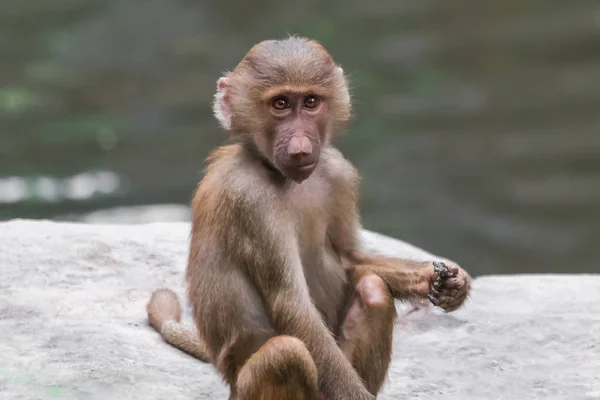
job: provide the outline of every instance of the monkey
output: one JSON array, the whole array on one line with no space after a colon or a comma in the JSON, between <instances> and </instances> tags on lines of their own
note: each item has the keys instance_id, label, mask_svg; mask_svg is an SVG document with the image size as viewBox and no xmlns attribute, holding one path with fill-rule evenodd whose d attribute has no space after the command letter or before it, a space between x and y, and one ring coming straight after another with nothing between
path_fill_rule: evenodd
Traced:
<instances>
[{"instance_id":1,"label":"monkey","mask_svg":"<svg viewBox=\"0 0 600 400\"><path fill-rule=\"evenodd\" d=\"M214 366L230 389L230 400L254 399L353 400L375 399L386 378L391 360L393 329L397 316L395 301L427 300L449 313L459 308L469 296L471 281L469 274L456 263L420 262L366 253L359 240L361 224L358 208L359 172L331 142L346 127L351 117L351 97L346 73L319 41L293 36L279 40L266 40L253 46L235 68L218 79L212 110L223 129L229 133L230 142L214 150L207 158L205 172L193 195L188 261L185 274L186 292L197 332L180 327L181 309L175 293L166 287L153 292L147 305L148 322L170 344Z\"/></svg>"}]
</instances>

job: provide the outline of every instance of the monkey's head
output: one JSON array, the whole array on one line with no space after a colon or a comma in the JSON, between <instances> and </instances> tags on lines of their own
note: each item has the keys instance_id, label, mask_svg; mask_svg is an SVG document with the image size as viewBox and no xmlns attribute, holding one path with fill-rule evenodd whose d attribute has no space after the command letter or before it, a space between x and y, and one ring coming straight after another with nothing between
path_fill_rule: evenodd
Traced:
<instances>
[{"instance_id":1,"label":"monkey's head","mask_svg":"<svg viewBox=\"0 0 600 400\"><path fill-rule=\"evenodd\" d=\"M284 175L297 182L302 182L312 174L319 160L321 150L331 136L340 130L349 119L351 111L350 97L344 72L334 61L331 55L318 42L296 37L283 40L272 40L261 42L252 48L234 70L218 80L214 106L215 115L223 127L241 140L249 140L267 161Z\"/></svg>"}]
</instances>

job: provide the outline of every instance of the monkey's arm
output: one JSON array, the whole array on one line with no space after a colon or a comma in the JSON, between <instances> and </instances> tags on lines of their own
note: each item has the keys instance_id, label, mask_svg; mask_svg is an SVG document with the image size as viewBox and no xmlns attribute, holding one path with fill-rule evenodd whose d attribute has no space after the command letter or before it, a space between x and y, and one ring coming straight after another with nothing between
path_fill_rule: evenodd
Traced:
<instances>
[{"instance_id":1,"label":"monkey's arm","mask_svg":"<svg viewBox=\"0 0 600 400\"><path fill-rule=\"evenodd\" d=\"M342 256L346 260L346 264L350 266L349 272L355 281L369 273L374 273L383 279L389 286L394 297L400 299L426 298L430 291L430 287L433 283L434 275L434 268L432 262L419 262L397 258L392 258L366 253L358 249L345 252Z\"/></svg>"},{"instance_id":2,"label":"monkey's arm","mask_svg":"<svg viewBox=\"0 0 600 400\"><path fill-rule=\"evenodd\" d=\"M336 209L329 227L329 237L333 246L339 253L353 281L358 282L362 276L372 273L383 279L388 285L392 294L395 298L403 300L428 299L435 305L442 307L446 311L454 311L462 305L470 290L471 279L468 273L454 263L442 264L442 268L448 276L440 276L439 267L435 266L433 261L421 262L372 254L364 250L361 246L358 237L361 226L357 208L355 196L346 196ZM355 189L348 193L356 193Z\"/></svg>"}]
</instances>

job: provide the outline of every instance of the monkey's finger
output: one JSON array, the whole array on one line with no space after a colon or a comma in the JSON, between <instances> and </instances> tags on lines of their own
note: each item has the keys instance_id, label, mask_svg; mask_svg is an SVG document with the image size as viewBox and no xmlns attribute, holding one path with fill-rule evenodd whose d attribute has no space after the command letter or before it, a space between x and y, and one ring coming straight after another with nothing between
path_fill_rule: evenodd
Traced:
<instances>
[{"instance_id":1,"label":"monkey's finger","mask_svg":"<svg viewBox=\"0 0 600 400\"><path fill-rule=\"evenodd\" d=\"M469 294L468 290L466 290L466 287L461 290L458 290L456 295L453 297L451 301L453 305L456 305L456 307L460 307L466 300L467 299Z\"/></svg>"},{"instance_id":2,"label":"monkey's finger","mask_svg":"<svg viewBox=\"0 0 600 400\"><path fill-rule=\"evenodd\" d=\"M437 306L440 304L440 300L439 302L438 298L434 297L433 295L429 294L428 297L431 303Z\"/></svg>"},{"instance_id":3,"label":"monkey's finger","mask_svg":"<svg viewBox=\"0 0 600 400\"><path fill-rule=\"evenodd\" d=\"M455 311L459 308L461 304L459 303L460 304L445 305L444 309L443 307L444 312L448 313L451 312Z\"/></svg>"},{"instance_id":4,"label":"monkey's finger","mask_svg":"<svg viewBox=\"0 0 600 400\"><path fill-rule=\"evenodd\" d=\"M455 298L457 297L459 292L458 289L448 289L444 291L443 294L451 298Z\"/></svg>"},{"instance_id":5,"label":"monkey's finger","mask_svg":"<svg viewBox=\"0 0 600 400\"><path fill-rule=\"evenodd\" d=\"M465 280L457 277L454 277L447 280L444 285L445 288L459 289L463 287L465 284Z\"/></svg>"},{"instance_id":6,"label":"monkey's finger","mask_svg":"<svg viewBox=\"0 0 600 400\"><path fill-rule=\"evenodd\" d=\"M449 271L452 275L452 277L454 277L458 275L460 268L458 266L450 265L451 266L447 266L447 267Z\"/></svg>"},{"instance_id":7,"label":"monkey's finger","mask_svg":"<svg viewBox=\"0 0 600 400\"><path fill-rule=\"evenodd\" d=\"M450 303L446 305L445 310L448 312L454 311L458 309L464 303L464 299L462 298L460 299L456 299L454 300Z\"/></svg>"}]
</instances>

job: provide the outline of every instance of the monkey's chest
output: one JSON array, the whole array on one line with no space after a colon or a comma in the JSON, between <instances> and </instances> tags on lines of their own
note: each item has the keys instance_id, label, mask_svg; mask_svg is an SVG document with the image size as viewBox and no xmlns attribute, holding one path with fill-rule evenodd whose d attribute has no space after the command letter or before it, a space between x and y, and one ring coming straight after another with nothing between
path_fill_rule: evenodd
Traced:
<instances>
[{"instance_id":1,"label":"monkey's chest","mask_svg":"<svg viewBox=\"0 0 600 400\"><path fill-rule=\"evenodd\" d=\"M317 254L305 254L303 258L303 269L309 292L314 304L321 314L325 322L332 331L336 331L341 321L339 320L343 310L346 293L346 286L347 282L346 273L340 260L331 247L325 244Z\"/></svg>"},{"instance_id":2,"label":"monkey's chest","mask_svg":"<svg viewBox=\"0 0 600 400\"><path fill-rule=\"evenodd\" d=\"M331 215L330 204L325 198L321 199L312 195L312 201L303 202L303 193L297 193L294 202L295 227L305 279L313 302L331 331L336 331L340 323L339 319L343 311L346 294L347 275L339 256L333 249L327 236L328 220L327 216ZM319 193L316 188L310 193Z\"/></svg>"}]
</instances>

